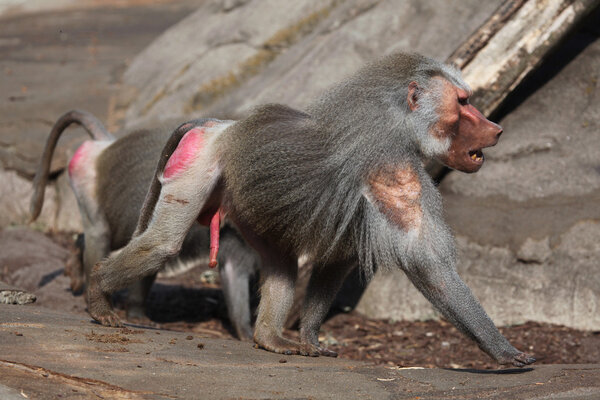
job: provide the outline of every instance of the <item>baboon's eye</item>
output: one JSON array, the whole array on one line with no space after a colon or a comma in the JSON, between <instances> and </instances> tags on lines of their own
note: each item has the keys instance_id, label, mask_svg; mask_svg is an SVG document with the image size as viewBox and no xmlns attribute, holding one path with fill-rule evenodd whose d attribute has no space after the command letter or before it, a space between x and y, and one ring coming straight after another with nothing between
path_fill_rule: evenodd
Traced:
<instances>
[{"instance_id":1,"label":"baboon's eye","mask_svg":"<svg viewBox=\"0 0 600 400\"><path fill-rule=\"evenodd\" d=\"M458 97L458 103L463 106L469 104L469 98L467 97Z\"/></svg>"}]
</instances>

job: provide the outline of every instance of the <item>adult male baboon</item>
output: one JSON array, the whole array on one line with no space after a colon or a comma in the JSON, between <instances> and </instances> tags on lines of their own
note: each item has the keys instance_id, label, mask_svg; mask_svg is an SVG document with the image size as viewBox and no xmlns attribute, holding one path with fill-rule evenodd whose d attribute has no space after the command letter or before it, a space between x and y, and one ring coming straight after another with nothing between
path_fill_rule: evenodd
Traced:
<instances>
[{"instance_id":1,"label":"adult male baboon","mask_svg":"<svg viewBox=\"0 0 600 400\"><path fill-rule=\"evenodd\" d=\"M109 294L132 281L154 273L178 251L193 221L227 215L262 258L261 298L254 334L255 343L268 350L285 354L336 355L318 344L318 330L347 272L358 262L367 278L376 266L383 269L401 268L420 291L461 331L477 342L480 348L500 363L524 366L536 360L508 344L455 270L455 242L443 219L441 197L422 165L426 159L435 158L460 171L476 172L484 162L482 149L496 144L502 130L469 104L470 91L457 70L416 54L394 54L367 66L325 94L304 113L276 103L257 108L244 120L188 129L168 163L159 169L138 224L138 235L117 255L95 266L91 278L91 315L106 326L120 324L107 301ZM308 288L300 328L300 343L282 338L282 328L293 298L298 256L305 255L315 266Z\"/></svg>"}]
</instances>

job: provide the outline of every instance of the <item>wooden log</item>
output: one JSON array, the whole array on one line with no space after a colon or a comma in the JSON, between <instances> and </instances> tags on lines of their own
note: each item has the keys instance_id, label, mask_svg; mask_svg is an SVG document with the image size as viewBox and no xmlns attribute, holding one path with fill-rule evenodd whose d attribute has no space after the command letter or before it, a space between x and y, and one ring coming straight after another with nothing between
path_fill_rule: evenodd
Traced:
<instances>
[{"instance_id":1,"label":"wooden log","mask_svg":"<svg viewBox=\"0 0 600 400\"><path fill-rule=\"evenodd\" d=\"M600 0L510 0L504 2L489 19L452 53L447 62L452 63L462 70L465 81L469 83L473 91L471 102L475 105L486 115L493 113L507 96L552 51L579 22L600 4Z\"/></svg>"}]
</instances>

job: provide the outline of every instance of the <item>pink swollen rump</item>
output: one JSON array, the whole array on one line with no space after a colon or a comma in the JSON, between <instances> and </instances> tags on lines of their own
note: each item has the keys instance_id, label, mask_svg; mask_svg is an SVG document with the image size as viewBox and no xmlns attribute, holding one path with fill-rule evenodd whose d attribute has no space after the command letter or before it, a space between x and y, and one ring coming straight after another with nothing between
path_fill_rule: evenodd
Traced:
<instances>
[{"instance_id":1,"label":"pink swollen rump","mask_svg":"<svg viewBox=\"0 0 600 400\"><path fill-rule=\"evenodd\" d=\"M203 147L205 129L201 128L193 128L184 135L176 149L168 160L163 173L164 178L171 178L183 172L195 158L197 153Z\"/></svg>"},{"instance_id":2,"label":"pink swollen rump","mask_svg":"<svg viewBox=\"0 0 600 400\"><path fill-rule=\"evenodd\" d=\"M76 151L69 162L68 169L69 176L72 178L76 175L78 170L80 170L81 163L85 159L89 152L89 148L92 143L91 141L85 141Z\"/></svg>"},{"instance_id":3,"label":"pink swollen rump","mask_svg":"<svg viewBox=\"0 0 600 400\"><path fill-rule=\"evenodd\" d=\"M165 166L163 173L163 177L167 179L175 177L185 171L195 159L198 153L203 148L205 130L202 126L190 130L183 136L174 152L169 158ZM210 244L209 267L214 268L217 264L217 257L219 245L220 212L218 210L211 216L210 223ZM205 220L206 216L204 215L199 217L199 222L203 224L209 221Z\"/></svg>"}]
</instances>

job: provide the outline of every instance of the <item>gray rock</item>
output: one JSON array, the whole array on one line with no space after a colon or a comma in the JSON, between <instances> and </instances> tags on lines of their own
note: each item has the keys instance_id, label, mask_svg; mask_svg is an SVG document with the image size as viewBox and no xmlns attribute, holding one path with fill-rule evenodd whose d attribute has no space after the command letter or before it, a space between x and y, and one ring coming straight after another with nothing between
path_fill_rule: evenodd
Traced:
<instances>
[{"instance_id":1,"label":"gray rock","mask_svg":"<svg viewBox=\"0 0 600 400\"><path fill-rule=\"evenodd\" d=\"M30 293L24 291L18 290L0 290L0 303L9 304L16 304L20 305L32 303L36 301L36 296Z\"/></svg>"},{"instance_id":2,"label":"gray rock","mask_svg":"<svg viewBox=\"0 0 600 400\"><path fill-rule=\"evenodd\" d=\"M600 330L600 157L600 94L598 76L600 69L600 40L595 40L562 70L501 121L505 131L498 145L485 151L487 162L476 175L451 172L440 186L444 199L448 222L456 232L460 258L458 271L497 324L513 324L528 320L558 323L581 329ZM358 308L369 315L384 318L427 318L433 313L429 306L420 307L424 300L412 290L405 290L408 280L399 273L386 279L376 278L367 290ZM391 297L393 286L399 290Z\"/></svg>"},{"instance_id":3,"label":"gray rock","mask_svg":"<svg viewBox=\"0 0 600 400\"><path fill-rule=\"evenodd\" d=\"M520 248L516 254L517 260L525 263L529 262L542 263L548 259L552 255L552 251L550 247L550 242L548 237L538 241L532 238L527 238Z\"/></svg>"},{"instance_id":4,"label":"gray rock","mask_svg":"<svg viewBox=\"0 0 600 400\"><path fill-rule=\"evenodd\" d=\"M3 189L0 192L0 208L3 212L0 212L0 227L4 227L15 224L24 224L30 219L28 206L32 192L31 181L21 177L15 171L10 171L0 170L0 184ZM46 192L45 206L42 210L39 220L43 223L49 223L56 212L56 193L51 187Z\"/></svg>"},{"instance_id":5,"label":"gray rock","mask_svg":"<svg viewBox=\"0 0 600 400\"><path fill-rule=\"evenodd\" d=\"M70 282L69 278L63 274L66 261L71 255L69 251L62 247L40 232L27 229L5 229L0 231L0 265L4 267L0 274L0 278L7 285L18 288L22 291L34 294L39 305L52 309L74 310L84 312L84 306L81 301L77 301L69 290Z\"/></svg>"},{"instance_id":6,"label":"gray rock","mask_svg":"<svg viewBox=\"0 0 600 400\"><path fill-rule=\"evenodd\" d=\"M6 400L21 400L24 398L18 390L14 389L11 388L2 384L0 384L0 397Z\"/></svg>"},{"instance_id":7,"label":"gray rock","mask_svg":"<svg viewBox=\"0 0 600 400\"><path fill-rule=\"evenodd\" d=\"M479 25L484 21L501 2L390 1L354 0L345 2L304 0L282 7L275 0L256 0L227 11L228 7L215 7L214 3L207 3L196 12L167 31L135 59L124 75L124 87L116 97L116 112L125 115L126 126L208 115L235 118L245 113L250 107L267 102L279 102L298 107L305 106L327 87L374 58L398 50L418 51L441 59L445 58Z\"/></svg>"},{"instance_id":8,"label":"gray rock","mask_svg":"<svg viewBox=\"0 0 600 400\"><path fill-rule=\"evenodd\" d=\"M9 285L1 281L0 282L0 303L7 304L16 304L20 305L32 303L36 301L36 296L21 289L16 288Z\"/></svg>"},{"instance_id":9,"label":"gray rock","mask_svg":"<svg viewBox=\"0 0 600 400\"><path fill-rule=\"evenodd\" d=\"M76 199L69 185L68 180L65 174L61 174L58 178L47 186L42 212L33 225L38 229L64 231L81 231L82 227ZM3 189L0 194L0 228L16 225L23 225L28 223L30 219L29 204L33 191L31 181L20 176L15 171L0 170L0 184Z\"/></svg>"}]
</instances>

